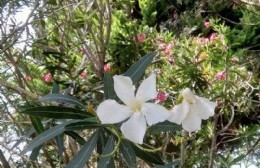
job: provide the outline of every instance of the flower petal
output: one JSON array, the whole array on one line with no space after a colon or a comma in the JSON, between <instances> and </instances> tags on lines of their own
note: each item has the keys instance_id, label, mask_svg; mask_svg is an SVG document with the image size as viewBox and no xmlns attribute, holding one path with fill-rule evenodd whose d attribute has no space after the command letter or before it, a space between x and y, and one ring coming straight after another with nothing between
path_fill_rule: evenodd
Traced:
<instances>
[{"instance_id":1,"label":"flower petal","mask_svg":"<svg viewBox=\"0 0 260 168\"><path fill-rule=\"evenodd\" d=\"M128 77L120 75L116 75L113 77L114 83L114 89L117 95L120 99L121 100L127 105L131 104L130 103L134 98L134 97L135 88L130 77Z\"/></svg>"},{"instance_id":2,"label":"flower petal","mask_svg":"<svg viewBox=\"0 0 260 168\"><path fill-rule=\"evenodd\" d=\"M146 119L148 125L151 125L156 124L156 123L165 121L169 117L171 113L167 109L162 106L158 104L148 103L144 103L142 108L142 112L144 115Z\"/></svg>"},{"instance_id":3,"label":"flower petal","mask_svg":"<svg viewBox=\"0 0 260 168\"><path fill-rule=\"evenodd\" d=\"M182 122L182 126L184 130L191 132L193 132L201 129L201 121L202 119L195 113L189 112L185 119Z\"/></svg>"},{"instance_id":4,"label":"flower petal","mask_svg":"<svg viewBox=\"0 0 260 168\"><path fill-rule=\"evenodd\" d=\"M214 110L216 106L216 103L208 100L208 99L196 96L197 101L191 106L191 110L196 113L203 119L205 120L214 115Z\"/></svg>"},{"instance_id":5,"label":"flower petal","mask_svg":"<svg viewBox=\"0 0 260 168\"><path fill-rule=\"evenodd\" d=\"M114 100L110 99L103 101L98 107L96 112L98 116L101 121L101 123L105 124L109 124L116 123L123 121L128 118L131 114L131 112L129 108L127 106L119 104Z\"/></svg>"},{"instance_id":6,"label":"flower petal","mask_svg":"<svg viewBox=\"0 0 260 168\"><path fill-rule=\"evenodd\" d=\"M188 113L190 109L190 104L185 100L183 100L182 103L174 106L171 113L169 118L168 119L168 120L177 124L181 124L183 120L184 120Z\"/></svg>"},{"instance_id":7,"label":"flower petal","mask_svg":"<svg viewBox=\"0 0 260 168\"><path fill-rule=\"evenodd\" d=\"M154 99L157 97L156 84L156 77L154 73L151 74L151 75L142 82L137 91L136 96L137 99L145 102L146 101Z\"/></svg>"},{"instance_id":8,"label":"flower petal","mask_svg":"<svg viewBox=\"0 0 260 168\"><path fill-rule=\"evenodd\" d=\"M141 113L134 113L126 122L122 124L121 129L122 132L125 137L130 140L136 143L141 144L143 143L143 139L145 135L147 125L144 117Z\"/></svg>"},{"instance_id":9,"label":"flower petal","mask_svg":"<svg viewBox=\"0 0 260 168\"><path fill-rule=\"evenodd\" d=\"M183 99L184 99L190 103L191 104L195 103L196 99L195 100L195 95L193 93L190 89L191 88L185 88L182 93Z\"/></svg>"}]
</instances>

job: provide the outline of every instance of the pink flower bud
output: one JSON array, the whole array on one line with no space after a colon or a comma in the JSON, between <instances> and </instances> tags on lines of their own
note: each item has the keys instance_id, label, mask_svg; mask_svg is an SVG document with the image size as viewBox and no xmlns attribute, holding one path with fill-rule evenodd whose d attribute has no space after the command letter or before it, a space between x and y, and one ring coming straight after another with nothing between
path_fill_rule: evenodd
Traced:
<instances>
[{"instance_id":1,"label":"pink flower bud","mask_svg":"<svg viewBox=\"0 0 260 168\"><path fill-rule=\"evenodd\" d=\"M224 71L220 71L222 72L218 72L216 75L217 80L225 80L226 78L226 72Z\"/></svg>"},{"instance_id":2,"label":"pink flower bud","mask_svg":"<svg viewBox=\"0 0 260 168\"><path fill-rule=\"evenodd\" d=\"M161 52L165 55L170 55L171 53L170 49L167 48Z\"/></svg>"},{"instance_id":3,"label":"pink flower bud","mask_svg":"<svg viewBox=\"0 0 260 168\"><path fill-rule=\"evenodd\" d=\"M211 35L210 33L209 40L211 42L215 41L218 37L219 36L215 33L212 33Z\"/></svg>"},{"instance_id":4,"label":"pink flower bud","mask_svg":"<svg viewBox=\"0 0 260 168\"><path fill-rule=\"evenodd\" d=\"M110 72L111 66L110 64L105 64L104 66L104 70L106 73Z\"/></svg>"},{"instance_id":5,"label":"pink flower bud","mask_svg":"<svg viewBox=\"0 0 260 168\"><path fill-rule=\"evenodd\" d=\"M205 21L204 24L205 27L208 28L210 27L210 22L209 21Z\"/></svg>"},{"instance_id":6,"label":"pink flower bud","mask_svg":"<svg viewBox=\"0 0 260 168\"><path fill-rule=\"evenodd\" d=\"M146 34L144 33L140 33L142 34L137 35L137 41L135 36L133 39L135 42L143 43L146 38Z\"/></svg>"},{"instance_id":7,"label":"pink flower bud","mask_svg":"<svg viewBox=\"0 0 260 168\"><path fill-rule=\"evenodd\" d=\"M27 81L31 81L31 77L28 75L26 75L25 80Z\"/></svg>"},{"instance_id":8,"label":"pink flower bud","mask_svg":"<svg viewBox=\"0 0 260 168\"><path fill-rule=\"evenodd\" d=\"M170 64L173 64L174 62L174 58L172 57L168 57L167 59Z\"/></svg>"},{"instance_id":9,"label":"pink flower bud","mask_svg":"<svg viewBox=\"0 0 260 168\"><path fill-rule=\"evenodd\" d=\"M166 100L167 98L165 94L166 93L160 92L158 92L157 97L158 102L162 102Z\"/></svg>"},{"instance_id":10,"label":"pink flower bud","mask_svg":"<svg viewBox=\"0 0 260 168\"><path fill-rule=\"evenodd\" d=\"M53 78L51 73L48 73L44 75L44 80L46 83L50 83L52 81L52 77Z\"/></svg>"},{"instance_id":11,"label":"pink flower bud","mask_svg":"<svg viewBox=\"0 0 260 168\"><path fill-rule=\"evenodd\" d=\"M80 75L80 76L82 79L86 79L87 77L87 73L86 72L82 72Z\"/></svg>"}]
</instances>

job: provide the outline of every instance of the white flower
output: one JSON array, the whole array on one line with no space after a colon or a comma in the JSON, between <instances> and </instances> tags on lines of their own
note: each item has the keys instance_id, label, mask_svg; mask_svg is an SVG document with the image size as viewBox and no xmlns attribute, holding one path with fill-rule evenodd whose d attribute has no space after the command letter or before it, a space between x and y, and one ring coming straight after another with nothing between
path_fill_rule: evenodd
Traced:
<instances>
[{"instance_id":1,"label":"white flower","mask_svg":"<svg viewBox=\"0 0 260 168\"><path fill-rule=\"evenodd\" d=\"M146 79L142 82L135 95L135 88L132 82L130 77L119 75L113 76L114 84L114 89L116 93L119 98L125 105L119 104L114 100L110 99L106 100L99 105L97 109L97 114L99 118L103 124L109 124L118 123L124 121L120 128L124 136L128 139L136 143L142 144L144 136L146 131L147 125L152 125L164 121L169 117L170 113L167 109L160 105L147 102L149 100L155 99L157 97L156 86L156 78L154 74L152 74Z\"/></svg>"},{"instance_id":2,"label":"white flower","mask_svg":"<svg viewBox=\"0 0 260 168\"><path fill-rule=\"evenodd\" d=\"M214 115L214 110L216 106L216 103L208 100L209 99L204 98L194 95L190 89L186 88L182 93L183 100L181 104L176 105L173 109L169 119L168 120L177 124L182 124L183 129L187 131L192 132L198 130L200 130L201 126L201 122L203 118L205 120Z\"/></svg>"}]
</instances>

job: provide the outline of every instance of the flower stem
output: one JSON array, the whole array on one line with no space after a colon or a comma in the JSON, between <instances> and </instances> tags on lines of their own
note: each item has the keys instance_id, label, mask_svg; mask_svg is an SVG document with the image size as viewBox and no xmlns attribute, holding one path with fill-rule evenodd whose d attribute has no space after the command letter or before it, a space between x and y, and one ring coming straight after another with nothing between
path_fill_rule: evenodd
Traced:
<instances>
[{"instance_id":1,"label":"flower stem","mask_svg":"<svg viewBox=\"0 0 260 168\"><path fill-rule=\"evenodd\" d=\"M186 145L188 133L187 131L183 130L182 135L183 135L183 139L181 145L181 162L180 167L183 167L185 162L185 157L186 149Z\"/></svg>"}]
</instances>

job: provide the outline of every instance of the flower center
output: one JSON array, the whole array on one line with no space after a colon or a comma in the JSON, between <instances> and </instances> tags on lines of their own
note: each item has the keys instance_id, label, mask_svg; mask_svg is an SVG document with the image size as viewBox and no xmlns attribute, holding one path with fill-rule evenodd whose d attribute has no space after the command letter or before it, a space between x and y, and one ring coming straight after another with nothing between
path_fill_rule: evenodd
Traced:
<instances>
[{"instance_id":1,"label":"flower center","mask_svg":"<svg viewBox=\"0 0 260 168\"><path fill-rule=\"evenodd\" d=\"M130 107L133 111L134 112L140 112L141 111L142 103L142 102L135 100L133 102L132 100Z\"/></svg>"},{"instance_id":2,"label":"flower center","mask_svg":"<svg viewBox=\"0 0 260 168\"><path fill-rule=\"evenodd\" d=\"M186 88L183 92L182 94L183 98L191 104L194 104L196 100L194 95L189 88Z\"/></svg>"}]
</instances>

